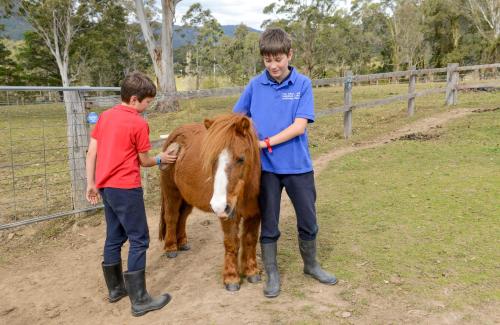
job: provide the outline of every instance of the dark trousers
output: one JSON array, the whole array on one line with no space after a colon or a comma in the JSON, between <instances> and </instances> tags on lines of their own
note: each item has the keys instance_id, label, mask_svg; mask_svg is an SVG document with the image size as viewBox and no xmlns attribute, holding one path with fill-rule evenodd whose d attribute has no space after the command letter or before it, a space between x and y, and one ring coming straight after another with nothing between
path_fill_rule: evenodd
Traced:
<instances>
[{"instance_id":1,"label":"dark trousers","mask_svg":"<svg viewBox=\"0 0 500 325\"><path fill-rule=\"evenodd\" d=\"M104 264L114 264L121 261L121 249L126 240L129 239L128 271L132 272L144 269L146 262L146 252L149 246L149 231L146 216L142 188L127 189L109 188L103 188L100 191L105 207L106 228L106 238L104 248Z\"/></svg>"},{"instance_id":2,"label":"dark trousers","mask_svg":"<svg viewBox=\"0 0 500 325\"><path fill-rule=\"evenodd\" d=\"M262 216L260 242L263 243L270 243L275 242L280 238L279 221L281 195L284 187L290 198L295 210L297 221L297 226L300 239L309 241L315 239L318 231L315 206L316 197L316 193L314 181L314 173L310 172L301 174L276 174L263 171L261 175L261 183L259 201Z\"/></svg>"}]
</instances>

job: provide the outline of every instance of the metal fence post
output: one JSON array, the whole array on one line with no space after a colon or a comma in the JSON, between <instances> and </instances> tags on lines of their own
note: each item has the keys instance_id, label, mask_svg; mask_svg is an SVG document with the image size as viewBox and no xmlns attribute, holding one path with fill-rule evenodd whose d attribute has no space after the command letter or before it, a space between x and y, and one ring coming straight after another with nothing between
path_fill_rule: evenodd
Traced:
<instances>
[{"instance_id":1,"label":"metal fence post","mask_svg":"<svg viewBox=\"0 0 500 325\"><path fill-rule=\"evenodd\" d=\"M415 112L415 101L416 79L417 77L415 72L416 68L415 66L412 66L410 70L409 82L408 95L409 93L408 103L408 107L407 112L408 116L413 116Z\"/></svg>"},{"instance_id":2,"label":"metal fence post","mask_svg":"<svg viewBox=\"0 0 500 325\"><path fill-rule=\"evenodd\" d=\"M447 67L447 79L446 96L445 101L446 99L446 105L450 106L451 105L456 105L457 101L457 89L459 77L459 73L457 69L459 65L458 63L449 63Z\"/></svg>"},{"instance_id":3,"label":"metal fence post","mask_svg":"<svg viewBox=\"0 0 500 325\"><path fill-rule=\"evenodd\" d=\"M345 75L344 86L344 110L345 108L344 117L344 136L347 140L352 134L352 110L351 106L352 102L352 79L353 75L352 71L347 71Z\"/></svg>"}]
</instances>

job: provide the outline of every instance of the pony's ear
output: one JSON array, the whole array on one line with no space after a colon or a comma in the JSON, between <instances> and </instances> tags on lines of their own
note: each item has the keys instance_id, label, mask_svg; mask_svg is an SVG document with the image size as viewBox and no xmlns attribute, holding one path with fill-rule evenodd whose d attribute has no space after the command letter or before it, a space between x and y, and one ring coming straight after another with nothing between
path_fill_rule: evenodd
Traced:
<instances>
[{"instance_id":1,"label":"pony's ear","mask_svg":"<svg viewBox=\"0 0 500 325\"><path fill-rule=\"evenodd\" d=\"M204 125L206 129L209 129L212 125L214 122L214 120L212 119L205 119L204 121Z\"/></svg>"},{"instance_id":2,"label":"pony's ear","mask_svg":"<svg viewBox=\"0 0 500 325\"><path fill-rule=\"evenodd\" d=\"M250 127L251 126L250 121L249 119L244 117L239 121L236 124L236 131L243 135L245 135L247 131Z\"/></svg>"}]
</instances>

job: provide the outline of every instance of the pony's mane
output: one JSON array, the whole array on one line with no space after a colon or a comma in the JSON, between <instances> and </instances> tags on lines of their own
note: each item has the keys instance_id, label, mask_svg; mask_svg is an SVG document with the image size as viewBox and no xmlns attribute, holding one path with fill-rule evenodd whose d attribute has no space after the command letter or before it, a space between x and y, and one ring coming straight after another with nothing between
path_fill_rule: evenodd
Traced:
<instances>
[{"instance_id":1,"label":"pony's mane","mask_svg":"<svg viewBox=\"0 0 500 325\"><path fill-rule=\"evenodd\" d=\"M252 166L257 165L260 169L260 156L256 134L250 119L242 114L227 114L217 117L207 131L207 135L203 141L201 152L201 156L203 163L203 169L212 175L218 158L221 152L226 148L230 148L234 147L237 137L243 138L248 150L245 151L250 154L245 155L245 162ZM250 126L242 132L240 128L244 119L247 119Z\"/></svg>"}]
</instances>

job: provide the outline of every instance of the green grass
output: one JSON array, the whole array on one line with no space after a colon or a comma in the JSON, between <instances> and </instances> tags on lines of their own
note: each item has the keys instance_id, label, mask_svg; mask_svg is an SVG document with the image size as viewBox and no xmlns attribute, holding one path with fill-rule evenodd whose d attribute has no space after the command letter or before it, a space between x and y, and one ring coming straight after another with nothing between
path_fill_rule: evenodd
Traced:
<instances>
[{"instance_id":1,"label":"green grass","mask_svg":"<svg viewBox=\"0 0 500 325\"><path fill-rule=\"evenodd\" d=\"M500 279L498 275L500 256L499 246L500 218L500 112L497 110L473 115L454 122L438 131L438 136L426 141L398 141L379 148L361 151L332 162L322 173L317 185L318 197L317 205L319 225L320 258L325 267L336 272L338 277L350 283L354 288L361 287L386 300L396 299L423 306L429 301L441 301L447 306L460 309L500 300ZM304 281L300 273L301 264L296 243L296 231L293 216L289 216L290 223L282 224L284 232L280 246L280 260L291 282L288 287L300 285ZM351 296L347 290L346 300ZM399 276L402 283L396 283Z\"/></svg>"}]
</instances>

